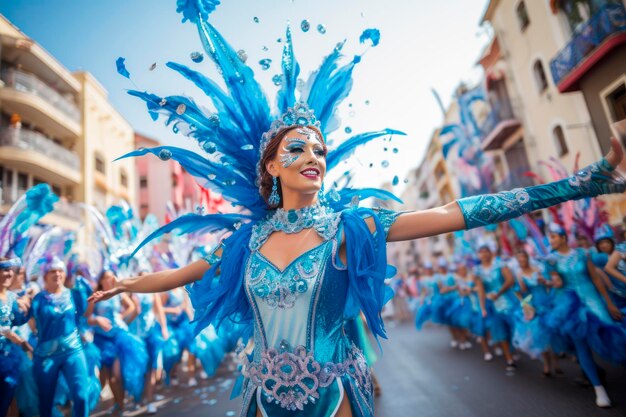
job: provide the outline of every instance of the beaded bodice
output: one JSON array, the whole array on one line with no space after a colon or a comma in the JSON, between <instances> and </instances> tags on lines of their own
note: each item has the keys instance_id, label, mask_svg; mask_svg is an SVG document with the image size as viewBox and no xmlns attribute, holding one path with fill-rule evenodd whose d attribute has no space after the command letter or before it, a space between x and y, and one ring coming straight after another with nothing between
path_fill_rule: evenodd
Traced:
<instances>
[{"instance_id":1,"label":"beaded bodice","mask_svg":"<svg viewBox=\"0 0 626 417\"><path fill-rule=\"evenodd\" d=\"M6 296L7 296L5 301L0 299L0 330L7 330L13 325L13 321L16 316L16 307L17 297L12 291L7 291ZM0 335L0 338L4 337Z\"/></svg>"},{"instance_id":2,"label":"beaded bodice","mask_svg":"<svg viewBox=\"0 0 626 417\"><path fill-rule=\"evenodd\" d=\"M154 298L155 295L151 294L146 294L138 293L134 295L138 298L140 311L138 315L130 325L132 328L131 330L138 336L143 337L152 327L156 321L156 318L153 310Z\"/></svg>"},{"instance_id":3,"label":"beaded bodice","mask_svg":"<svg viewBox=\"0 0 626 417\"><path fill-rule=\"evenodd\" d=\"M547 259L547 269L550 271L556 271L562 279L563 285L562 289L568 289L573 290L592 311L603 320L610 322L612 321L609 315L604 301L593 283L588 271L587 261L589 257L583 250L577 249L570 249L569 253L563 254L554 251Z\"/></svg>"},{"instance_id":4,"label":"beaded bodice","mask_svg":"<svg viewBox=\"0 0 626 417\"><path fill-rule=\"evenodd\" d=\"M118 295L107 300L101 301L95 304L94 310L94 314L105 317L109 319L114 328L121 328L125 330L127 329L127 325L124 321L121 314L122 308L120 299ZM95 327L95 332L102 334L107 334L98 326Z\"/></svg>"}]
</instances>

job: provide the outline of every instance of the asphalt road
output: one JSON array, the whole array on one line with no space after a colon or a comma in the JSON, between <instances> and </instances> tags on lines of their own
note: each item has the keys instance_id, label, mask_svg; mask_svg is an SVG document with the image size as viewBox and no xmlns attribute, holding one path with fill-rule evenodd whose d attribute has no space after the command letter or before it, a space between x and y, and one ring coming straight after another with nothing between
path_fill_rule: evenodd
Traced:
<instances>
[{"instance_id":1,"label":"asphalt road","mask_svg":"<svg viewBox=\"0 0 626 417\"><path fill-rule=\"evenodd\" d=\"M583 388L574 381L581 375L576 363L566 359L559 361L565 375L546 379L541 376L541 363L522 356L515 373L506 373L503 359L495 357L493 362L484 362L478 345L467 351L452 350L449 346L448 334L444 329L432 327L417 332L411 324L396 325L388 322L389 340L383 342L383 353L374 368L382 387L382 395L376 399L376 417L402 416L439 417L605 417L626 416L626 369L604 365L607 372L607 388L614 405L612 409L600 409L595 406L593 388ZM196 388L182 387L160 389L165 398L159 402L158 416L183 416L196 417L238 416L240 399L228 400L237 374L224 365L216 376L200 383ZM131 417L144 414L145 408L125 411L125 416ZM109 401L103 403L95 415L103 416L110 405Z\"/></svg>"}]
</instances>

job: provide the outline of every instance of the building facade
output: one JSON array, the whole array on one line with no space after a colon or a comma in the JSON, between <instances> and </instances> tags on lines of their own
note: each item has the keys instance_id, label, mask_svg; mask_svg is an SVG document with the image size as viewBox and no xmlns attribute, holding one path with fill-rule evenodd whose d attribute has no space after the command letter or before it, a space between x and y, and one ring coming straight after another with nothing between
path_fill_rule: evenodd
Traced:
<instances>
[{"instance_id":1,"label":"building facade","mask_svg":"<svg viewBox=\"0 0 626 417\"><path fill-rule=\"evenodd\" d=\"M134 136L132 128L108 102L106 90L87 72L72 73L40 46L0 14L0 215L5 213L12 204L33 185L44 182L49 183L61 200L55 207L55 211L42 220L75 230L80 224L81 210L72 202L82 202L93 205L102 210L121 199L127 200L131 205L135 203L135 167L132 161L112 162L116 158L134 149Z\"/></svg>"}]
</instances>

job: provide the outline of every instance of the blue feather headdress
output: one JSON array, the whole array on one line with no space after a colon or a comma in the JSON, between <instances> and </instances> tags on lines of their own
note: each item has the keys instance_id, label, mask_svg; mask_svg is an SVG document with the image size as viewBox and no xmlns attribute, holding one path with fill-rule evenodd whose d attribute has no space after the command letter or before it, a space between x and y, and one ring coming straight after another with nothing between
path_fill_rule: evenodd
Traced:
<instances>
[{"instance_id":1,"label":"blue feather headdress","mask_svg":"<svg viewBox=\"0 0 626 417\"><path fill-rule=\"evenodd\" d=\"M255 78L253 70L242 61L237 52L207 20L208 14L220 3L216 1L179 0L177 11L183 14L183 21L188 21L196 26L205 52L217 67L227 89L201 73L181 64L170 62L166 66L192 82L209 100L217 112L211 113L201 109L192 98L177 95L161 96L143 91L132 90L128 93L144 101L152 118L165 117L165 121L176 133L181 132L194 139L200 145L197 152L171 146L161 146L149 149L142 148L124 155L119 159L153 154L164 160L174 159L204 187L219 193L246 215L223 214L187 215L179 218L151 236L156 237L170 231L182 229L187 233L201 229L214 232L235 231L242 223L262 219L271 210L260 194L257 184L257 165L262 156L264 134L266 139L274 134L282 127L299 124L298 118L284 119L291 114L298 114L298 109L306 109L307 115L306 125L312 125L318 128L325 138L339 128L338 106L351 92L353 68L361 61L361 54L341 65L343 42L338 44L306 81L299 98L295 98L300 67L294 53L290 27L287 28L281 62L281 85L276 98L277 108L274 113L270 110L269 99ZM405 134L391 128L359 134L343 140L326 138L326 142L333 145L327 154L327 168L329 172L359 147L377 138ZM337 188L330 188L322 199L334 210L338 211L346 208L356 200L371 198L400 200L387 191L376 189ZM372 40L372 46L379 43L379 31L372 30L364 37Z\"/></svg>"}]
</instances>

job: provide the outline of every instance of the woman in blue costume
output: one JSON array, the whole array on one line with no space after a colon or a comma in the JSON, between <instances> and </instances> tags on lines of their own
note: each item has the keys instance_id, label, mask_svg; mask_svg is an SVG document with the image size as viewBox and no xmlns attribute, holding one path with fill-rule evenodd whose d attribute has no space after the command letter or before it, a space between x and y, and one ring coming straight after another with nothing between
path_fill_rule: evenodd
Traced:
<instances>
[{"instance_id":1,"label":"woman in blue costume","mask_svg":"<svg viewBox=\"0 0 626 417\"><path fill-rule=\"evenodd\" d=\"M485 337L485 329L484 318L487 314L484 302L484 297L479 297L479 293L483 289L482 285L477 284L475 275L470 274L469 268L473 268L474 264L472 261L461 261L457 262L455 278L458 290L458 296L454 303L452 314L456 326L479 338L486 359L490 361L490 352ZM465 335L465 344L464 349L472 347Z\"/></svg>"},{"instance_id":2,"label":"woman in blue costume","mask_svg":"<svg viewBox=\"0 0 626 417\"><path fill-rule=\"evenodd\" d=\"M457 286L454 275L448 269L447 261L443 258L439 258L437 271L435 277L437 288L436 296L432 303L433 307L432 320L435 323L447 326L451 336L450 347L457 348L464 342L460 329L453 324L452 311L455 303Z\"/></svg>"},{"instance_id":3,"label":"woman in blue costume","mask_svg":"<svg viewBox=\"0 0 626 417\"><path fill-rule=\"evenodd\" d=\"M201 74L178 64L168 64L207 92L218 112L207 116L189 99L178 96L161 97L138 91L130 92L146 101L151 114L166 113L170 122L178 122L177 130L194 124L190 131L211 157L175 147L142 148L126 156L136 156L152 153L166 160L174 159L226 199L247 210L239 214L185 215L160 229L150 239L167 232L231 232L214 253L186 266L113 283L112 290L93 293L94 302L124 292L160 292L187 285L194 308L197 329L229 319L244 325L243 339L253 334L255 349L244 369L242 416L372 416L374 411L370 371L361 351L343 331L344 322L363 313L374 336L386 337L380 313L390 295L384 281L395 272L386 264L386 241L409 240L502 221L570 199L624 191L626 184L611 173L623 155L616 141L609 156L566 180L510 192L466 198L431 210L401 213L357 207L359 197L392 197L383 191L334 187L327 192L320 193L324 176L359 145L373 138L398 132L387 130L358 135L328 149L325 137L339 126L335 111L339 103L350 93L352 68L362 59L358 56L344 66L337 65L343 44L338 45L305 86L300 102L294 98L299 67L292 50L290 31L286 35L282 62L283 76L278 100L281 116L272 121L267 100L249 68L206 19L214 2L178 2L183 17L196 24L208 55L218 65L228 92ZM364 40L378 45L378 31L370 30L361 35ZM212 280L219 273L219 282Z\"/></svg>"},{"instance_id":4,"label":"woman in blue costume","mask_svg":"<svg viewBox=\"0 0 626 417\"><path fill-rule=\"evenodd\" d=\"M100 380L103 388L108 382L114 397L115 403L112 413L122 414L125 392L129 393L135 401L139 401L143 392L144 379L148 365L148 355L145 345L141 339L129 333L128 328L128 322L135 318L137 311L136 305L127 294L123 294L119 297L113 297L101 303L89 307L87 314L90 320L97 320L106 324L95 328L94 343L100 351L101 359ZM105 291L112 288L117 279L110 269L105 269L100 275L97 282L98 290Z\"/></svg>"},{"instance_id":5,"label":"woman in blue costume","mask_svg":"<svg viewBox=\"0 0 626 417\"><path fill-rule=\"evenodd\" d=\"M154 294L133 294L132 296L138 308L138 313L136 318L130 323L129 328L130 332L144 341L148 355L148 365L144 383L143 401L146 402L148 414L155 414L157 410L154 400L154 396L157 380L157 371L162 368L162 352L164 341L169 338L169 333L160 295ZM142 272L138 275L143 275L147 272Z\"/></svg>"},{"instance_id":6,"label":"woman in blue costume","mask_svg":"<svg viewBox=\"0 0 626 417\"><path fill-rule=\"evenodd\" d=\"M593 359L592 351L615 363L626 364L626 352L623 348L626 344L626 329L621 312L611 300L589 256L581 249L573 249L569 247L566 233L562 226L552 223L549 228L549 241L553 252L545 259L545 272L550 276L555 292L553 306L547 317L547 322L553 332L566 338L572 347L585 374L595 389L596 403L599 407L610 407L610 401L598 375L597 367Z\"/></svg>"},{"instance_id":7,"label":"woman in blue costume","mask_svg":"<svg viewBox=\"0 0 626 417\"><path fill-rule=\"evenodd\" d=\"M52 416L58 379L62 374L67 384L73 406L73 416L88 416L89 385L87 382L90 377L81 339L78 328L77 308L74 303L71 291L64 286L66 275L66 265L58 258L54 257L46 262L43 269L44 279L44 288L33 300L32 307L30 312L35 321L38 341L33 357L33 369L38 391L40 417Z\"/></svg>"},{"instance_id":8,"label":"woman in blue costume","mask_svg":"<svg viewBox=\"0 0 626 417\"><path fill-rule=\"evenodd\" d=\"M529 255L525 250L519 250L516 254L516 260L519 267L516 272L516 277L520 284L520 295L524 300L522 304L523 312L517 312L515 330L513 340L515 347L523 351L534 358L541 356L543 361L543 376L547 377L552 374L554 359L550 351L551 333L545 321L546 314L551 307L552 301L549 292L549 283L537 267L531 264Z\"/></svg>"},{"instance_id":9,"label":"woman in blue costume","mask_svg":"<svg viewBox=\"0 0 626 417\"><path fill-rule=\"evenodd\" d=\"M24 357L23 351L33 351L28 342L13 331L10 327L24 324L28 320L27 313L30 304L27 299L19 299L15 293L8 290L15 276L15 270L21 266L20 258L10 258L0 257L0 376L0 415L6 415L13 399L17 387L20 381L20 364Z\"/></svg>"},{"instance_id":10,"label":"woman in blue costume","mask_svg":"<svg viewBox=\"0 0 626 417\"><path fill-rule=\"evenodd\" d=\"M426 322L430 321L433 315L433 301L435 301L438 296L439 288L434 273L433 265L428 261L423 264L422 273L419 279L419 295L420 301L418 305L415 320L416 327L419 331Z\"/></svg>"},{"instance_id":11,"label":"woman in blue costume","mask_svg":"<svg viewBox=\"0 0 626 417\"><path fill-rule=\"evenodd\" d=\"M515 279L511 271L503 262L496 258L488 245L482 245L478 251L479 265L477 265L474 272L484 287L484 301L487 308L486 326L488 343L497 344L502 349L506 363L506 371L514 371L516 366L511 352L510 345L514 331L514 316L519 306L519 301L514 294Z\"/></svg>"},{"instance_id":12,"label":"woman in blue costume","mask_svg":"<svg viewBox=\"0 0 626 417\"><path fill-rule=\"evenodd\" d=\"M192 314L187 296L182 289L178 288L162 294L163 309L166 315L169 332L176 342L176 349L174 350L165 352L164 363L164 369L167 374L168 381L171 380L172 385L178 385L178 366L184 351L188 351L188 385L192 387L197 385L197 381L195 377L195 366L196 358L191 352L192 348L195 348L195 335L191 319Z\"/></svg>"},{"instance_id":13,"label":"woman in blue costume","mask_svg":"<svg viewBox=\"0 0 626 417\"><path fill-rule=\"evenodd\" d=\"M610 256L604 268L611 281L611 285L609 288L611 297L616 306L626 313L626 242L622 242L616 246L616 248Z\"/></svg>"}]
</instances>

